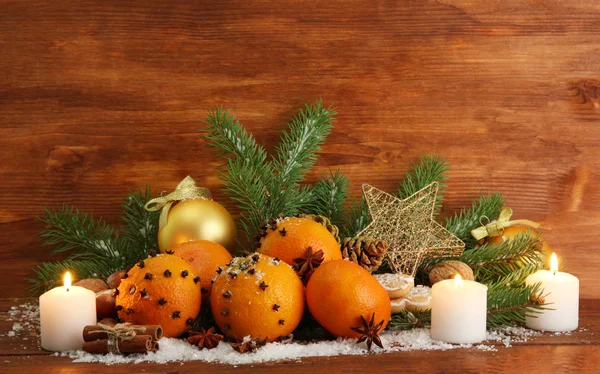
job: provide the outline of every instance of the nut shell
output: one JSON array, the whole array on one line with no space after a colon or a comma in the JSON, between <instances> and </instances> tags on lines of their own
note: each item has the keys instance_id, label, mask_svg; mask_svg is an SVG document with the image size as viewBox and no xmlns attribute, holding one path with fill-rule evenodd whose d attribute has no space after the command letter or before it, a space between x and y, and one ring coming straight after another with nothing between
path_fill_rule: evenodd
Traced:
<instances>
[{"instance_id":1,"label":"nut shell","mask_svg":"<svg viewBox=\"0 0 600 374\"><path fill-rule=\"evenodd\" d=\"M108 288L107 284L101 279L93 278L87 278L89 279L84 279L74 283L73 286L77 286L85 288L94 292L95 293L97 293L101 291L107 290Z\"/></svg>"},{"instance_id":2,"label":"nut shell","mask_svg":"<svg viewBox=\"0 0 600 374\"><path fill-rule=\"evenodd\" d=\"M117 318L116 305L116 298L114 295L115 290L109 289L96 293L96 305L97 319L101 320L105 318Z\"/></svg>"},{"instance_id":3,"label":"nut shell","mask_svg":"<svg viewBox=\"0 0 600 374\"><path fill-rule=\"evenodd\" d=\"M109 288L114 289L118 288L122 280L126 273L126 271L122 270L123 271L119 271L115 272L108 277L107 282Z\"/></svg>"},{"instance_id":4,"label":"nut shell","mask_svg":"<svg viewBox=\"0 0 600 374\"><path fill-rule=\"evenodd\" d=\"M440 281L453 278L458 274L465 280L474 280L474 275L472 269L466 264L460 261L451 260L436 264L429 274L429 279L432 285Z\"/></svg>"}]
</instances>

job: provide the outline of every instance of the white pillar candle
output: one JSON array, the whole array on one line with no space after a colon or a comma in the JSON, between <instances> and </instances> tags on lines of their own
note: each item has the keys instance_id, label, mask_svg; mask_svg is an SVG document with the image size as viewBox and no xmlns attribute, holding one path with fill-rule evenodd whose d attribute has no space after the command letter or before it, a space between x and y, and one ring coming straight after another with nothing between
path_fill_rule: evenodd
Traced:
<instances>
[{"instance_id":1,"label":"white pillar candle","mask_svg":"<svg viewBox=\"0 0 600 374\"><path fill-rule=\"evenodd\" d=\"M42 348L49 351L64 351L81 349L84 343L82 333L85 325L96 325L96 296L94 292L82 287L72 286L69 272L65 276L64 286L55 288L41 295L39 299L40 307L41 343Z\"/></svg>"},{"instance_id":2,"label":"white pillar candle","mask_svg":"<svg viewBox=\"0 0 600 374\"><path fill-rule=\"evenodd\" d=\"M458 274L455 279L445 280L435 283L432 288L431 335L433 339L456 344L475 343L483 341L486 336L487 306L487 286L473 281L462 280Z\"/></svg>"},{"instance_id":3,"label":"white pillar candle","mask_svg":"<svg viewBox=\"0 0 600 374\"><path fill-rule=\"evenodd\" d=\"M545 310L527 317L526 322L526 326L535 330L550 331L571 331L577 329L578 325L579 297L579 282L578 278L570 274L558 271L558 262L555 254L553 253L551 259L551 270L542 270L530 275L526 278L526 284L530 286L541 282L542 294L548 306L551 310Z\"/></svg>"}]
</instances>

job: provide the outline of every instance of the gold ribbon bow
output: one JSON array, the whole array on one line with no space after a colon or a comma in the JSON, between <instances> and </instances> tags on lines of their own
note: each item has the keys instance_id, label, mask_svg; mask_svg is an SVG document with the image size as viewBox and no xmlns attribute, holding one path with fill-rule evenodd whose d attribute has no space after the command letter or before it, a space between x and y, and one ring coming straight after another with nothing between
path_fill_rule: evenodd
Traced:
<instances>
[{"instance_id":1,"label":"gold ribbon bow","mask_svg":"<svg viewBox=\"0 0 600 374\"><path fill-rule=\"evenodd\" d=\"M168 214L170 209L174 203L187 199L194 198L201 198L211 200L212 196L210 192L207 188L197 186L193 178L187 176L179 183L175 190L167 195L155 198L147 202L144 207L147 211L157 211L162 209L159 221L159 228L163 228L167 224Z\"/></svg>"},{"instance_id":2,"label":"gold ribbon bow","mask_svg":"<svg viewBox=\"0 0 600 374\"><path fill-rule=\"evenodd\" d=\"M498 236L502 235L504 228L518 224L525 225L534 228L538 228L539 224L533 221L524 219L514 220L510 221L510 217L512 216L512 208L504 208L501 212L498 219L489 223L489 217L482 216L480 220L481 226L471 231L472 235L477 241L489 236ZM488 223L484 223L482 219L487 219Z\"/></svg>"},{"instance_id":3,"label":"gold ribbon bow","mask_svg":"<svg viewBox=\"0 0 600 374\"><path fill-rule=\"evenodd\" d=\"M105 324L98 323L99 330L91 331L93 333L98 333L105 332L108 336L108 347L109 353L120 354L118 345L119 341L126 341L134 339L138 333L142 333L146 331L146 328L142 326L138 327L134 327L129 323L120 323L113 326Z\"/></svg>"}]
</instances>

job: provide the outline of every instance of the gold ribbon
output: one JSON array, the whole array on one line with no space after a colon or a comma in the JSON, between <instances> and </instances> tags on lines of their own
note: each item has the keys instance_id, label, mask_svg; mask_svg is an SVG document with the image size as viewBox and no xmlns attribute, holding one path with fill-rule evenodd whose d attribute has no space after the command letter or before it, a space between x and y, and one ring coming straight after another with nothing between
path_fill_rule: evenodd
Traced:
<instances>
[{"instance_id":1,"label":"gold ribbon","mask_svg":"<svg viewBox=\"0 0 600 374\"><path fill-rule=\"evenodd\" d=\"M211 200L212 196L210 192L207 188L197 186L193 178L187 176L179 183L175 190L167 195L158 197L147 202L144 207L147 211L157 211L162 209L159 221L159 228L163 228L167 224L168 214L170 209L174 203L187 199L196 198L201 198Z\"/></svg>"},{"instance_id":2,"label":"gold ribbon","mask_svg":"<svg viewBox=\"0 0 600 374\"><path fill-rule=\"evenodd\" d=\"M98 323L99 330L90 331L93 333L106 333L108 336L108 342L107 346L109 351L109 353L120 354L118 345L119 341L126 341L134 339L138 333L142 333L146 331L146 328L142 326L138 327L134 327L129 323L120 323L113 326L105 324Z\"/></svg>"},{"instance_id":3,"label":"gold ribbon","mask_svg":"<svg viewBox=\"0 0 600 374\"><path fill-rule=\"evenodd\" d=\"M514 225L519 224L534 228L538 228L539 224L536 222L524 219L514 220L510 220L512 213L512 208L505 208L501 212L498 219L489 223L489 217L482 216L480 220L481 226L471 231L472 236L477 240L480 240L486 237L499 236L503 234L504 228ZM482 221L487 218L488 224Z\"/></svg>"}]
</instances>

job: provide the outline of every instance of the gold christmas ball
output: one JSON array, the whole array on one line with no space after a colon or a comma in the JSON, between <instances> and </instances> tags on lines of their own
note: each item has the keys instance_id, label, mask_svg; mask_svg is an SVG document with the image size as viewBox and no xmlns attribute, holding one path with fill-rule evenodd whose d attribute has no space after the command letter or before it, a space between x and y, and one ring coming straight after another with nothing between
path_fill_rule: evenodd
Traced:
<instances>
[{"instance_id":1,"label":"gold christmas ball","mask_svg":"<svg viewBox=\"0 0 600 374\"><path fill-rule=\"evenodd\" d=\"M158 236L159 249L163 253L181 243L199 239L204 240L208 240L219 244L226 248L231 252L235 251L237 231L235 222L229 212L220 204L212 200L201 198L194 198L181 201L173 205L168 214L167 224L163 228L159 229Z\"/></svg>"}]
</instances>

